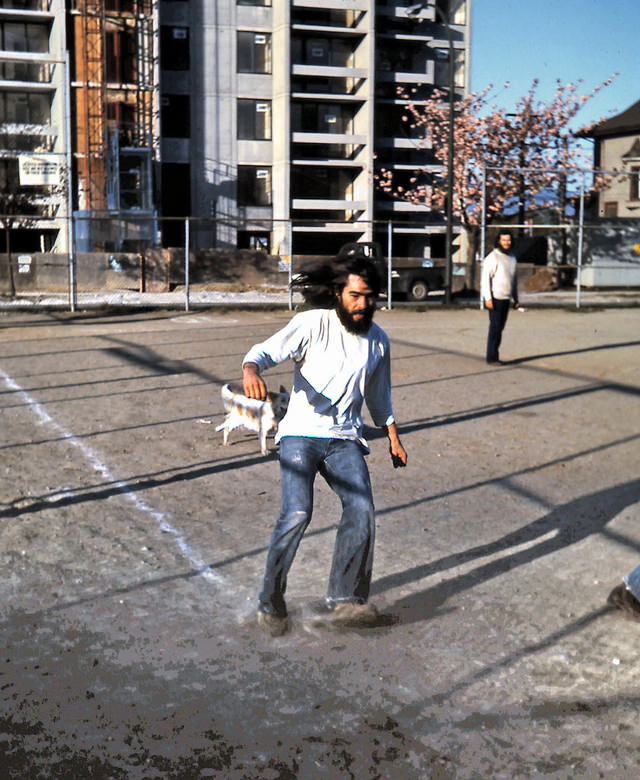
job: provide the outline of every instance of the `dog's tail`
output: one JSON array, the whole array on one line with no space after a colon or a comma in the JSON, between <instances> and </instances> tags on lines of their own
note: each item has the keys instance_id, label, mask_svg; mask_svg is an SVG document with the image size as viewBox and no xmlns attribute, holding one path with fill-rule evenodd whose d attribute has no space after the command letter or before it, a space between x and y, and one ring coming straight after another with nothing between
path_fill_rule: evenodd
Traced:
<instances>
[{"instance_id":1,"label":"dog's tail","mask_svg":"<svg viewBox=\"0 0 640 780\"><path fill-rule=\"evenodd\" d=\"M252 408L258 410L264 406L265 401L254 399L250 399L245 396L242 385L238 383L226 383L221 389L221 396L225 410L228 412L232 410L237 403L246 408Z\"/></svg>"},{"instance_id":2,"label":"dog's tail","mask_svg":"<svg viewBox=\"0 0 640 780\"><path fill-rule=\"evenodd\" d=\"M228 395L227 397L231 397L233 395L244 395L244 389L241 383L228 383L223 386L222 392L224 398L225 391Z\"/></svg>"},{"instance_id":3,"label":"dog's tail","mask_svg":"<svg viewBox=\"0 0 640 780\"><path fill-rule=\"evenodd\" d=\"M244 396L243 388L241 384L237 383L225 383L221 389L221 399L226 410L229 410L229 406L233 404L236 396Z\"/></svg>"}]
</instances>

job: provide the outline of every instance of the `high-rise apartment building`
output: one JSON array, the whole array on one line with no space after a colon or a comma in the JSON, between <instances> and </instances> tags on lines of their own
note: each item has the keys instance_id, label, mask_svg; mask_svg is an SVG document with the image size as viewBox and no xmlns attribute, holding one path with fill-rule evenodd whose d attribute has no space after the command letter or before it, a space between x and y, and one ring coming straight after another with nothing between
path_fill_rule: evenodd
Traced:
<instances>
[{"instance_id":1,"label":"high-rise apartment building","mask_svg":"<svg viewBox=\"0 0 640 780\"><path fill-rule=\"evenodd\" d=\"M386 240L389 221L393 224L393 254L423 257L444 255L443 217L385 195L374 183L378 166L393 170L397 184L407 183L418 166L438 165L430 150L417 148L403 114L409 92L414 101L427 100L437 86L447 91L450 51L454 51L455 97L465 94L468 86L470 0L442 0L412 4L399 0L0 0L0 184L17 181L28 155L40 154L38 170L65 171L55 187L45 184L54 178L32 176L28 187L46 223L33 220L14 232L18 249L66 251L67 195L64 185L69 150L73 150L72 195L77 249L119 250L157 244L180 246L184 240L183 216L201 218L191 226L193 247L263 247L280 254L331 252L347 240Z\"/></svg>"},{"instance_id":2,"label":"high-rise apartment building","mask_svg":"<svg viewBox=\"0 0 640 780\"><path fill-rule=\"evenodd\" d=\"M196 246L266 247L274 253L331 253L345 241L386 239L389 220L393 223L394 255L444 256L444 224L424 208L388 198L375 185L374 172L378 166L393 170L398 184L410 178L417 166L438 165L430 150L418 149L403 118L408 93L414 101L427 100L435 88L448 89L450 52L454 51L455 95L462 96L468 89L470 0L438 0L432 4L385 0L160 0L160 108L162 213L166 216L192 215L203 219L202 227L193 233ZM164 243L182 240L179 225L164 225Z\"/></svg>"},{"instance_id":3,"label":"high-rise apartment building","mask_svg":"<svg viewBox=\"0 0 640 780\"><path fill-rule=\"evenodd\" d=\"M64 0L1 0L0 5L0 214L11 229L10 238L11 248L18 252L66 251L68 234L66 183L69 138L66 118L68 67L65 58L65 19ZM0 230L0 247L6 252L5 232Z\"/></svg>"}]
</instances>

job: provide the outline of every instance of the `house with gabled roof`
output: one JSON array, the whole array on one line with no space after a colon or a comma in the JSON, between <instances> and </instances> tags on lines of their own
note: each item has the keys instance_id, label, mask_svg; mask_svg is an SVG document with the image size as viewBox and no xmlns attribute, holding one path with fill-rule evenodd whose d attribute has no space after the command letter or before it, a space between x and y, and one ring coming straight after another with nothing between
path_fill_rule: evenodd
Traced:
<instances>
[{"instance_id":1,"label":"house with gabled roof","mask_svg":"<svg viewBox=\"0 0 640 780\"><path fill-rule=\"evenodd\" d=\"M593 138L595 143L594 154L594 169L613 171L619 171L624 175L614 177L609 186L598 195L598 216L606 218L624 217L633 218L640 218L640 100L621 113L596 125L587 135Z\"/></svg>"}]
</instances>

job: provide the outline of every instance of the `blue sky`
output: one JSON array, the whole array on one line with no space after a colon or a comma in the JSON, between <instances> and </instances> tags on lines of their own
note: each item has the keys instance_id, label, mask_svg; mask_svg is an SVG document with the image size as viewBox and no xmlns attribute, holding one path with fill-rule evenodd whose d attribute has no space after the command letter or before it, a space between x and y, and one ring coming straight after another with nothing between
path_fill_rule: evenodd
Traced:
<instances>
[{"instance_id":1,"label":"blue sky","mask_svg":"<svg viewBox=\"0 0 640 780\"><path fill-rule=\"evenodd\" d=\"M617 71L618 78L583 107L572 124L576 127L601 118L619 113L640 99L640 48L638 34L640 27L640 0L472 0L472 42L471 89L476 92L491 83L495 86L493 103L509 109L527 91L534 77L539 79L538 97L547 101L553 97L557 78L563 83L583 81L579 94L586 93ZM502 88L506 80L512 84L511 88Z\"/></svg>"}]
</instances>

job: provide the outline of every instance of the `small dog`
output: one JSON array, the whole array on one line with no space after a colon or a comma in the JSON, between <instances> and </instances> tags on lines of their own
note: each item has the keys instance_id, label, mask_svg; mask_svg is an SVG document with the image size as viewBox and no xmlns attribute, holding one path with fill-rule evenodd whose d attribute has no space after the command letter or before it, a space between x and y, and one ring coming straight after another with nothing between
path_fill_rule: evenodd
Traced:
<instances>
[{"instance_id":1,"label":"small dog","mask_svg":"<svg viewBox=\"0 0 640 780\"><path fill-rule=\"evenodd\" d=\"M286 412L289 400L289 394L282 385L279 392L268 391L266 401L261 401L249 398L243 394L243 389L240 385L232 384L225 384L220 391L224 407L227 414L223 423L216 428L216 432L224 430L223 445L228 445L229 431L242 426L259 434L261 453L266 456L268 452L266 441L269 432L277 430L278 424Z\"/></svg>"}]
</instances>

